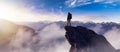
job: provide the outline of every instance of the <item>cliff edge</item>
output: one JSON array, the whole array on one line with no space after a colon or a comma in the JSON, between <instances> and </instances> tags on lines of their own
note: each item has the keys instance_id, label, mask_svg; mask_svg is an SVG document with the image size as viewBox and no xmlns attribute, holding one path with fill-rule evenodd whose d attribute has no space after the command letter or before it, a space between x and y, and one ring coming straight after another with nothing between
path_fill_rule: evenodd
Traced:
<instances>
[{"instance_id":1,"label":"cliff edge","mask_svg":"<svg viewBox=\"0 0 120 52\"><path fill-rule=\"evenodd\" d=\"M65 26L66 33L65 37L66 37L71 46L70 51L68 52L120 52L120 51L114 49L116 48L112 47L112 45L108 42L104 36L100 35L99 35L93 31L84 27L80 26L75 27L71 26Z\"/></svg>"}]
</instances>

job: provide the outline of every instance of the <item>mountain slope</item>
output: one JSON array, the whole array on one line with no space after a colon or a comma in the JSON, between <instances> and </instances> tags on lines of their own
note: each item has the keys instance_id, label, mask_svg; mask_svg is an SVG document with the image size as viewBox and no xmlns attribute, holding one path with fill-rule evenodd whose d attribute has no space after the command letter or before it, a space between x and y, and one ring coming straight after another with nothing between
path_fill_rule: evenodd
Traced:
<instances>
[{"instance_id":1,"label":"mountain slope","mask_svg":"<svg viewBox=\"0 0 120 52\"><path fill-rule=\"evenodd\" d=\"M71 26L65 26L66 34L67 35L65 35L67 39L71 46L70 52L74 52L76 49L76 52L83 52L81 51L88 52L120 52L120 51L115 50L112 46L106 39L104 36L100 35L99 35L93 31L84 27L80 26L75 27Z\"/></svg>"}]
</instances>

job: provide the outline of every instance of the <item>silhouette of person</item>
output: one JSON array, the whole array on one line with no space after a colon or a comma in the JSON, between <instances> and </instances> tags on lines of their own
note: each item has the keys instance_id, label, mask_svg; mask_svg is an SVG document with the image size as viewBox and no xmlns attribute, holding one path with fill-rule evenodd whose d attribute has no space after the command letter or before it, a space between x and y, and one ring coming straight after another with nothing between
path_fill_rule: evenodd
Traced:
<instances>
[{"instance_id":1,"label":"silhouette of person","mask_svg":"<svg viewBox=\"0 0 120 52\"><path fill-rule=\"evenodd\" d=\"M67 20L67 26L71 26L71 23L72 15L69 11L68 13Z\"/></svg>"}]
</instances>

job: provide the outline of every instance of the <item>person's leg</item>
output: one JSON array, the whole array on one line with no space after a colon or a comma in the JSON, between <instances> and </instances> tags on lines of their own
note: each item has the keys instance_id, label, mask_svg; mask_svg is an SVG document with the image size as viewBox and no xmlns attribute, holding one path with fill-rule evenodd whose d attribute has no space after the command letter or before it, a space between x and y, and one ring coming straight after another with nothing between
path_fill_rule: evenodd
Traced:
<instances>
[{"instance_id":1,"label":"person's leg","mask_svg":"<svg viewBox=\"0 0 120 52\"><path fill-rule=\"evenodd\" d=\"M69 20L69 26L71 26L71 20Z\"/></svg>"},{"instance_id":2,"label":"person's leg","mask_svg":"<svg viewBox=\"0 0 120 52\"><path fill-rule=\"evenodd\" d=\"M70 20L67 20L67 26L70 26Z\"/></svg>"},{"instance_id":3,"label":"person's leg","mask_svg":"<svg viewBox=\"0 0 120 52\"><path fill-rule=\"evenodd\" d=\"M68 20L67 22L67 27L68 25Z\"/></svg>"}]
</instances>

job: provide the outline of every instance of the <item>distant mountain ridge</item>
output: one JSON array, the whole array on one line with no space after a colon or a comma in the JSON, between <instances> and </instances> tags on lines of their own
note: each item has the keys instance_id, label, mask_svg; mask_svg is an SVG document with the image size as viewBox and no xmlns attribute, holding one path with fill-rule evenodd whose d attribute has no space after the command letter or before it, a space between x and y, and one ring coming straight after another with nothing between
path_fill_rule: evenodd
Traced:
<instances>
[{"instance_id":1,"label":"distant mountain ridge","mask_svg":"<svg viewBox=\"0 0 120 52\"><path fill-rule=\"evenodd\" d=\"M98 30L100 31L96 33L101 34L103 34L108 31L112 29L114 27L118 28L119 30L120 28L120 23L110 22L97 23L91 22L85 22L87 23L77 21L73 21L72 24L74 26L83 26L89 29L91 29L95 31L94 27L100 28L102 30ZM48 22L44 21L40 21L42 22L37 22L33 23L35 22L30 23L26 23L26 24L34 29L39 30L40 30L47 26L52 24L56 24L62 28L64 29L64 26L66 26L66 22L63 21L51 22L46 21ZM98 26L100 27L97 27Z\"/></svg>"}]
</instances>

